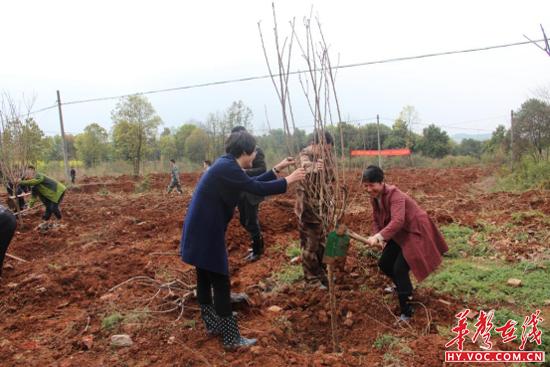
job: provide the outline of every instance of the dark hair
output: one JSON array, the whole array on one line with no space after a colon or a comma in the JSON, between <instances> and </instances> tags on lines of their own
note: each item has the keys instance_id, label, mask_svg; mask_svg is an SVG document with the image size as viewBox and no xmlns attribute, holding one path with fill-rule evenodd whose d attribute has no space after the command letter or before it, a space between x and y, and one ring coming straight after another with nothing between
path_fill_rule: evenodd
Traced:
<instances>
[{"instance_id":1,"label":"dark hair","mask_svg":"<svg viewBox=\"0 0 550 367\"><path fill-rule=\"evenodd\" d=\"M36 168L32 165L28 165L27 168L29 169L36 170Z\"/></svg>"},{"instance_id":2,"label":"dark hair","mask_svg":"<svg viewBox=\"0 0 550 367\"><path fill-rule=\"evenodd\" d=\"M326 144L330 144L332 145L334 144L334 140L332 136L329 131L324 131L324 141ZM318 144L320 143L319 140L320 135L318 131L319 130L314 130L313 134L310 140L310 144Z\"/></svg>"},{"instance_id":3,"label":"dark hair","mask_svg":"<svg viewBox=\"0 0 550 367\"><path fill-rule=\"evenodd\" d=\"M210 164L212 164L210 160L204 160L204 163L210 166L212 165Z\"/></svg>"},{"instance_id":4,"label":"dark hair","mask_svg":"<svg viewBox=\"0 0 550 367\"><path fill-rule=\"evenodd\" d=\"M225 149L226 153L233 155L235 158L239 158L241 155L246 154L250 155L255 151L256 147L256 141L254 137L249 133L245 131L239 131L231 134L227 139L225 143Z\"/></svg>"},{"instance_id":5,"label":"dark hair","mask_svg":"<svg viewBox=\"0 0 550 367\"><path fill-rule=\"evenodd\" d=\"M381 183L384 179L384 174L383 170L379 167L374 165L371 165L367 167L367 168L364 172L362 178L362 182L375 183Z\"/></svg>"},{"instance_id":6,"label":"dark hair","mask_svg":"<svg viewBox=\"0 0 550 367\"><path fill-rule=\"evenodd\" d=\"M170 159L170 162L175 163L175 160L174 159Z\"/></svg>"},{"instance_id":7,"label":"dark hair","mask_svg":"<svg viewBox=\"0 0 550 367\"><path fill-rule=\"evenodd\" d=\"M233 133L245 131L245 132L247 131L245 127L243 126L236 126L232 128L231 133Z\"/></svg>"}]
</instances>

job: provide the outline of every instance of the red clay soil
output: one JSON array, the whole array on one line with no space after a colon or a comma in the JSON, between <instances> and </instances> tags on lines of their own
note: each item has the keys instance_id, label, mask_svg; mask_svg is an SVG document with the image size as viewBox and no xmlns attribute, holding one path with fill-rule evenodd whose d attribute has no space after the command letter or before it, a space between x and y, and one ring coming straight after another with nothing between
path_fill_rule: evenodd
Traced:
<instances>
[{"instance_id":1,"label":"red clay soil","mask_svg":"<svg viewBox=\"0 0 550 367\"><path fill-rule=\"evenodd\" d=\"M233 291L248 293L251 305L238 307L241 330L245 336L259 338L259 344L250 351L225 352L217 339L207 337L192 292L187 292L195 281L193 269L179 260L178 250L183 220L198 175L184 174L182 178L185 195L163 193L169 181L168 175L154 175L149 178L150 190L140 194L134 193L137 181L130 177L89 178L67 194L62 206L64 216L61 225L41 234L35 227L40 221L40 212L25 216L8 252L30 261L26 264L7 258L0 284L0 366L285 366L443 366L443 350L448 337L437 334L454 324L454 314L467 305L451 296L439 295L428 289L421 289L414 295L419 308L410 327L393 326L397 309L395 298L382 292L388 281L379 272L374 258L359 256L355 247L351 250L344 277L337 283L340 353L332 353L328 295L326 291L305 289L301 283L274 288L273 275L290 262L284 249L298 240L292 193L268 199L261 206L260 218L267 247L266 254L260 261L250 264L244 260L249 246L249 237L235 218L229 225L227 239L231 265ZM441 224L454 223L474 226L481 220L497 224L509 222L514 212L538 210L548 214L550 210L549 192L507 193L485 193L474 185L488 174L479 168L461 169L397 169L389 172L387 179L409 193ZM357 173L351 183L352 202L346 220L352 230L369 235L371 210L367 195L359 184ZM110 345L111 334L129 334L135 343L129 348L115 348ZM135 276L144 276L164 284L178 278L172 290L160 289L149 280L131 282L109 290ZM400 337L400 344L376 349L373 344L383 333ZM118 311L125 319L109 329L105 319ZM527 216L523 225L536 229L545 224ZM185 298L184 308L174 307L174 299ZM270 305L282 307L281 312L269 312ZM533 240L529 247L545 246Z\"/></svg>"}]
</instances>

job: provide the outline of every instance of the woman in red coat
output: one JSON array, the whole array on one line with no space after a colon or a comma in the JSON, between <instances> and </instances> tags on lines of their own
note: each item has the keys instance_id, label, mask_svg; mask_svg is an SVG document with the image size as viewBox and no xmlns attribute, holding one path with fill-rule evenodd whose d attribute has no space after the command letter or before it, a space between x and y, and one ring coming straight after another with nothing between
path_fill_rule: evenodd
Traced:
<instances>
[{"instance_id":1,"label":"woman in red coat","mask_svg":"<svg viewBox=\"0 0 550 367\"><path fill-rule=\"evenodd\" d=\"M442 260L442 255L448 251L448 247L442 235L424 210L420 208L414 200L396 187L385 183L383 170L376 166L370 166L364 171L362 180L367 190L372 199L374 235L368 238L371 245L385 245L379 263L379 268L395 283L401 311L401 320L408 321L412 315L412 308L408 301L411 299L413 289L409 275L410 269L419 282L423 280L438 267Z\"/></svg>"}]
</instances>

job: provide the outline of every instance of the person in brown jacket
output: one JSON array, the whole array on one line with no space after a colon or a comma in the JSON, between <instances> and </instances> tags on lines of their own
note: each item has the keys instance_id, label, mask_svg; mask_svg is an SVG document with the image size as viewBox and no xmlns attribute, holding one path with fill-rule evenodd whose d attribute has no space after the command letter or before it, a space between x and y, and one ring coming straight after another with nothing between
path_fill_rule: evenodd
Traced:
<instances>
[{"instance_id":1,"label":"person in brown jacket","mask_svg":"<svg viewBox=\"0 0 550 367\"><path fill-rule=\"evenodd\" d=\"M382 245L384 248L378 266L395 284L401 311L400 320L407 321L412 317L412 308L409 303L413 289L409 274L409 269L420 283L423 280L439 266L442 261L442 255L449 249L439 230L423 209L410 197L397 188L384 182L384 172L378 166L370 166L364 171L362 179L370 196L373 210L373 225L374 235L368 238L371 245Z\"/></svg>"},{"instance_id":2,"label":"person in brown jacket","mask_svg":"<svg viewBox=\"0 0 550 367\"><path fill-rule=\"evenodd\" d=\"M323 214L329 211L321 207L321 199L321 193L319 189L322 180L329 184L324 187L331 189L331 184L334 180L334 160L332 152L333 138L329 131L321 135L315 130L308 146L300 152L299 167L306 169L306 179L297 186L295 212L298 217L301 247L302 251L302 263L306 285L315 288L327 289L328 281L323 261L327 231L322 219ZM324 144L320 144L320 138L324 139Z\"/></svg>"}]
</instances>

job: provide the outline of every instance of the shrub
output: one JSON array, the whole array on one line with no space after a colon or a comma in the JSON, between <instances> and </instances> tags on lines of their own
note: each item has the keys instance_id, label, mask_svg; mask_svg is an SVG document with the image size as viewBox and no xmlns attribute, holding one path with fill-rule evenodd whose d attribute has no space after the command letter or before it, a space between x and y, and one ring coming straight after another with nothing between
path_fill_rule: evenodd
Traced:
<instances>
[{"instance_id":1,"label":"shrub","mask_svg":"<svg viewBox=\"0 0 550 367\"><path fill-rule=\"evenodd\" d=\"M541 189L550 190L550 161L545 161L535 162L532 158L524 157L515 167L512 173L509 168L503 167L501 174L501 178L497 180L494 190L497 191L522 191L532 189Z\"/></svg>"}]
</instances>

